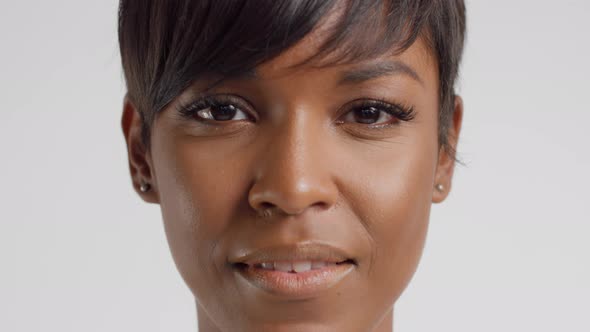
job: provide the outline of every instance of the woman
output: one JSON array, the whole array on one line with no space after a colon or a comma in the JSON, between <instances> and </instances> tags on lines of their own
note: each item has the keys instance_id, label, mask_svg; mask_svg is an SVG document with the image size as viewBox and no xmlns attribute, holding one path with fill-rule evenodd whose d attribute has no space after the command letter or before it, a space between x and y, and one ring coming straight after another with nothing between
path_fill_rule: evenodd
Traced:
<instances>
[{"instance_id":1,"label":"woman","mask_svg":"<svg viewBox=\"0 0 590 332\"><path fill-rule=\"evenodd\" d=\"M414 273L423 249L431 204L442 202L449 193L463 111L462 101L453 88L461 58L465 27L465 8L462 0L437 1L313 0L281 1L189 0L167 1L122 0L120 5L119 40L128 93L124 102L122 125L128 149L133 186L146 202L160 204L169 246L179 272L195 296L200 331L392 331L394 305Z\"/></svg>"}]
</instances>

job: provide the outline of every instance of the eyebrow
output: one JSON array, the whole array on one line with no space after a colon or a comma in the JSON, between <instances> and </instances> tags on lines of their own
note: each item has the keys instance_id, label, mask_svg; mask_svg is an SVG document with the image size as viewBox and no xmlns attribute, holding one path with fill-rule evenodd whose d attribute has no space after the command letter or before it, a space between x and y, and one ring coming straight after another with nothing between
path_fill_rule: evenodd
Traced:
<instances>
[{"instance_id":1,"label":"eyebrow","mask_svg":"<svg viewBox=\"0 0 590 332\"><path fill-rule=\"evenodd\" d=\"M339 85L356 84L384 76L393 75L399 75L399 74L408 76L423 85L425 85L423 81L414 69L413 69L408 65L400 61L395 60L393 61L381 61L344 72L338 83Z\"/></svg>"},{"instance_id":2,"label":"eyebrow","mask_svg":"<svg viewBox=\"0 0 590 332\"><path fill-rule=\"evenodd\" d=\"M207 92L221 85L227 81L236 80L248 80L257 79L258 77L256 70L252 68L236 74L229 76L224 76L220 74L220 78L214 81L209 86L208 85L204 91Z\"/></svg>"}]
</instances>

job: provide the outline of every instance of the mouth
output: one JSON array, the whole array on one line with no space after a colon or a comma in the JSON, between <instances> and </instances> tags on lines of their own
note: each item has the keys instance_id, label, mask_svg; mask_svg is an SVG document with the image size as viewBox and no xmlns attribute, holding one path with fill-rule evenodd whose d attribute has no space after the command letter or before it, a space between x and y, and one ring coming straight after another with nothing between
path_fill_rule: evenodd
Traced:
<instances>
[{"instance_id":1,"label":"mouth","mask_svg":"<svg viewBox=\"0 0 590 332\"><path fill-rule=\"evenodd\" d=\"M334 266L347 264L356 265L355 261L352 259L347 259L339 262L319 261L276 261L272 262L272 261L250 264L240 262L232 264L235 269L240 270L247 270L248 268L269 271L278 271L288 273L302 273L310 271L331 269Z\"/></svg>"},{"instance_id":2,"label":"mouth","mask_svg":"<svg viewBox=\"0 0 590 332\"><path fill-rule=\"evenodd\" d=\"M239 277L240 281L261 291L274 296L289 299L306 299L316 297L338 284L358 266L356 260L348 257L344 251L331 246L315 244L299 244L299 245L275 247L249 252L235 258L231 264L232 268Z\"/></svg>"}]
</instances>

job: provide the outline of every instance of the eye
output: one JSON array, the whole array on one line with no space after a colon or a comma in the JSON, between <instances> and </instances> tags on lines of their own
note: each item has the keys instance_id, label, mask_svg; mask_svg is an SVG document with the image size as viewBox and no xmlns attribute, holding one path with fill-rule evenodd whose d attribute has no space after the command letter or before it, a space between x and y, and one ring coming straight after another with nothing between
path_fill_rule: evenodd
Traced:
<instances>
[{"instance_id":1,"label":"eye","mask_svg":"<svg viewBox=\"0 0 590 332\"><path fill-rule=\"evenodd\" d=\"M350 122L370 125L369 128L381 128L391 126L397 124L401 121L410 121L416 116L412 108L411 108L378 100L361 100L357 101L354 101L346 107L349 111L344 116L344 121L338 121L338 123Z\"/></svg>"},{"instance_id":2,"label":"eye","mask_svg":"<svg viewBox=\"0 0 590 332\"><path fill-rule=\"evenodd\" d=\"M206 109L202 110L196 112L196 115L202 118L206 119L210 119L216 121L221 121L238 120L247 119L247 115L240 110L234 105L229 104L227 105L221 105L211 106ZM238 113L238 118L234 118ZM239 114L243 114L240 116Z\"/></svg>"},{"instance_id":3,"label":"eye","mask_svg":"<svg viewBox=\"0 0 590 332\"><path fill-rule=\"evenodd\" d=\"M248 120L252 118L247 112L242 109L248 108L241 105L245 103L238 99L238 97L230 96L208 96L187 105L180 105L177 110L185 117L201 122L209 123L222 122L230 122L233 120Z\"/></svg>"}]
</instances>

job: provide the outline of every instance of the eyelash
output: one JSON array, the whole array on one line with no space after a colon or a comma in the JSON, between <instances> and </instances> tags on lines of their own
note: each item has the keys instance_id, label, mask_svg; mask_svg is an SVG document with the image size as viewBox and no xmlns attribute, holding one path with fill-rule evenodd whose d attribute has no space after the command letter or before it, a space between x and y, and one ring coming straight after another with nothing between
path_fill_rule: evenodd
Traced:
<instances>
[{"instance_id":1,"label":"eyelash","mask_svg":"<svg viewBox=\"0 0 590 332\"><path fill-rule=\"evenodd\" d=\"M415 118L415 112L413 108L395 103L391 103L380 99L357 99L347 103L354 105L346 107L349 109L344 115L369 108L374 108L376 111L383 112L393 117L390 122L382 124L367 124L366 127L370 129L385 129L396 125L400 122L409 122ZM231 106L236 108L247 116L251 121L253 117L247 112L242 109L249 107L241 107L242 103L238 97L227 95L225 96L206 96L193 102L186 104L181 103L177 106L177 110L182 117L190 120L194 120L207 125L211 125L215 126L215 122L221 123L224 122L234 122L234 120L221 121L215 120L210 121L197 114L200 111L209 109L213 107L227 106ZM338 123L342 123L340 120Z\"/></svg>"},{"instance_id":2,"label":"eyelash","mask_svg":"<svg viewBox=\"0 0 590 332\"><path fill-rule=\"evenodd\" d=\"M367 124L366 127L370 129L385 129L399 124L399 122L408 122L413 120L416 114L415 113L414 108L396 103L392 103L378 99L357 99L347 104L352 106L347 106L348 110L343 114L346 115L365 109L372 108L379 112L383 112L393 117L393 120L386 123L378 124Z\"/></svg>"},{"instance_id":3,"label":"eyelash","mask_svg":"<svg viewBox=\"0 0 590 332\"><path fill-rule=\"evenodd\" d=\"M251 118L251 117L247 112L242 110L244 107L241 106L241 103L238 98L231 96L205 96L191 103L186 104L180 103L176 110L185 118L191 120L195 120L202 123L207 124L211 124L211 122L232 122L230 121L209 121L206 119L197 115L198 112L204 110L214 107L225 106L233 106L240 110L244 113Z\"/></svg>"}]
</instances>

